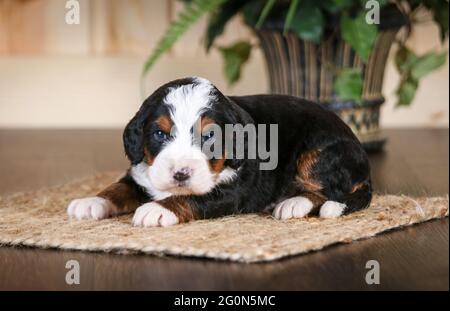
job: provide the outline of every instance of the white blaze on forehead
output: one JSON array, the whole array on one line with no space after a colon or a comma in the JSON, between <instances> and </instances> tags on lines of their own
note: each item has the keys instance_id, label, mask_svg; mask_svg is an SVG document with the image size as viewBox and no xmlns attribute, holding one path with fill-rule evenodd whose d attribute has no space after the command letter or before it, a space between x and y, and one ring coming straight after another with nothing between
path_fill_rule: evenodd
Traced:
<instances>
[{"instance_id":1,"label":"white blaze on forehead","mask_svg":"<svg viewBox=\"0 0 450 311\"><path fill-rule=\"evenodd\" d=\"M190 130L205 110L210 107L212 97L211 92L213 87L211 83L205 79L201 78L195 78L193 84L189 84L176 87L170 89L163 102L171 107L170 115L176 129L175 136L188 134L190 138Z\"/></svg>"}]
</instances>

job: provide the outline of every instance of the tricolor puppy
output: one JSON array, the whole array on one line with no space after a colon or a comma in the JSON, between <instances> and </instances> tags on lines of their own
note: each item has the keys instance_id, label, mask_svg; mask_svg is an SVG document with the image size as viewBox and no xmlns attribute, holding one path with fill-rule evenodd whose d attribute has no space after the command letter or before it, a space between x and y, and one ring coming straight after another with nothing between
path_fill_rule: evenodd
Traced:
<instances>
[{"instance_id":1,"label":"tricolor puppy","mask_svg":"<svg viewBox=\"0 0 450 311\"><path fill-rule=\"evenodd\" d=\"M353 133L337 116L318 105L295 97L278 95L236 96L225 96L207 80L200 78L185 78L165 84L148 97L124 130L123 137L125 152L131 163L131 167L123 178L100 192L97 196L73 200L68 206L68 214L78 219L101 219L121 214L134 212L133 226L167 226L199 219L205 219L234 214L260 212L270 209L276 219L300 218L309 215L331 218L366 208L371 200L371 185L369 165L366 153ZM261 163L269 161L245 149L245 157L238 157L235 149L238 145L227 146L226 125L262 125L278 124L277 136L263 139L258 131L258 142L272 140L269 144L277 147L277 165L272 169L261 169ZM204 151L205 144L210 144L210 150L217 151L211 142L219 143L220 150L212 156ZM218 137L210 130L215 127L223 130L223 137ZM249 148L250 136L245 133L244 148ZM238 135L232 134L231 141L236 141Z\"/></svg>"}]
</instances>

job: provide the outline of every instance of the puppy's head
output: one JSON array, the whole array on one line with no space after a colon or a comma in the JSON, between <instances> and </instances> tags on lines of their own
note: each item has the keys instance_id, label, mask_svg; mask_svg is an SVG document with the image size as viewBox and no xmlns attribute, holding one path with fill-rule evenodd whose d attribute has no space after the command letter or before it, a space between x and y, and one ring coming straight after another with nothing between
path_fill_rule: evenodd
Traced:
<instances>
[{"instance_id":1,"label":"puppy's head","mask_svg":"<svg viewBox=\"0 0 450 311\"><path fill-rule=\"evenodd\" d=\"M200 78L186 78L173 81L161 87L148 97L132 120L127 125L123 135L125 151L134 168L139 167L136 171L139 176L132 176L141 181L141 186L147 184L158 192L180 195L197 195L207 193L218 184L229 180L233 178L241 162L233 159L226 159L225 140L225 135L213 135L218 127L224 133L225 124L249 123L249 117L246 113L234 104L207 80ZM214 150L213 143L218 140L222 140L221 151ZM206 143L212 148L204 148ZM210 156L213 150L215 155Z\"/></svg>"}]
</instances>

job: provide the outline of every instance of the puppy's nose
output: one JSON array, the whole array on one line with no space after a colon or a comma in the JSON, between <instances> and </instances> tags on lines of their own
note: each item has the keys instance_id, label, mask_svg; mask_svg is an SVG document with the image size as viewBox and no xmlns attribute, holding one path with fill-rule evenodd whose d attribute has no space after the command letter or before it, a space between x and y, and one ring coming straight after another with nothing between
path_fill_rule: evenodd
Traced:
<instances>
[{"instance_id":1,"label":"puppy's nose","mask_svg":"<svg viewBox=\"0 0 450 311\"><path fill-rule=\"evenodd\" d=\"M185 181L190 178L191 172L192 171L188 168L186 167L179 170L174 173L173 177L176 181L181 182Z\"/></svg>"}]
</instances>

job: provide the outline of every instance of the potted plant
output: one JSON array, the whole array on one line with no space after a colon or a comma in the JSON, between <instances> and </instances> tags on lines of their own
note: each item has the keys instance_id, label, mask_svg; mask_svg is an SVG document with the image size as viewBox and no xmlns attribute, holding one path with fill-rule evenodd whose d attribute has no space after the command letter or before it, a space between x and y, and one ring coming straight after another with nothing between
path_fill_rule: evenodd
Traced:
<instances>
[{"instance_id":1,"label":"potted plant","mask_svg":"<svg viewBox=\"0 0 450 311\"><path fill-rule=\"evenodd\" d=\"M401 77L396 92L398 106L407 106L411 104L421 78L445 63L447 53L432 50L423 55L417 55L406 46L406 41L411 33L415 23L422 22L428 17L438 25L442 42L448 35L448 22L449 4L447 0L321 0L191 0L186 2L186 8L171 25L144 65L143 77L162 54L166 51L197 21L204 15L210 15L205 36L205 47L208 52L213 47L219 49L224 59L224 74L230 85L238 80L243 66L250 56L253 46L247 41L236 42L229 46L214 46L215 39L222 34L227 23L237 14L241 14L246 25L252 29L259 40L259 46L264 52L270 83L270 91L274 93L295 95L314 101L337 113L353 130L368 150L379 150L385 142L379 131L380 106L384 101L382 90L384 71L390 48L394 44L398 45L395 57L395 63ZM420 12L428 12L425 16Z\"/></svg>"}]
</instances>

